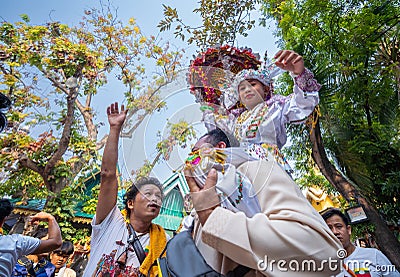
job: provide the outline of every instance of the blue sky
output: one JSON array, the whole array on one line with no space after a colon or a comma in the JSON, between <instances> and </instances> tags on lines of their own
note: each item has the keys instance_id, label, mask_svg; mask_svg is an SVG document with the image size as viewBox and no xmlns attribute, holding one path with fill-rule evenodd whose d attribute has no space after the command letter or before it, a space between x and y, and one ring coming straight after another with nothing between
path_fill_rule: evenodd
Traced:
<instances>
[{"instance_id":1,"label":"blue sky","mask_svg":"<svg viewBox=\"0 0 400 277\"><path fill-rule=\"evenodd\" d=\"M146 124L140 127L135 134L134 139L122 141L121 146L123 150L120 159L125 177L129 175L130 170L139 166L145 158L151 160L155 155L154 145L157 141L156 133L158 129L163 133L166 127L166 119L178 120L183 116L192 121L199 135L205 130L199 120L200 114L198 110L198 106L194 105L194 97L183 87L174 87L166 89L168 109L161 114L157 114L150 117ZM118 18L126 22L133 16L145 35L158 35L172 44L180 48L185 48L189 58L197 51L196 45L188 45L174 37L172 33L159 33L156 26L163 17L163 10L162 3L177 8L179 14L187 24L194 26L198 25L200 21L198 14L191 13L198 5L197 1L191 0L160 1L156 0L139 1L135 0L110 0L111 5L117 8ZM28 14L32 24L42 24L52 21L59 21L70 26L78 24L83 15L84 10L100 6L100 2L93 0L13 0L0 0L1 7L0 14L0 20L12 22L20 21L20 14ZM277 51L273 34L273 27L267 28L258 27L251 31L247 38L238 38L238 45L250 47L256 52L263 54L267 49L271 56ZM93 105L94 110L98 112L100 120L105 121L105 109L111 101L123 101L123 92L111 85L103 89L110 90L101 99L96 101ZM173 155L173 159L156 167L152 174L164 181L171 173L171 169L175 169L186 157L187 150L178 150ZM108 131L107 126L100 129L100 135Z\"/></svg>"},{"instance_id":2,"label":"blue sky","mask_svg":"<svg viewBox=\"0 0 400 277\"><path fill-rule=\"evenodd\" d=\"M83 11L92 7L100 7L100 1L90 0L12 0L0 0L1 7L0 14L0 20L12 22L19 20L21 14L27 14L30 18L32 24L42 24L49 21L55 20L70 25L76 25L83 16ZM108 0L118 11L118 17L126 22L130 17L134 17L139 25L146 35L157 35L159 32L156 26L163 17L163 9L162 4L177 8L179 14L185 22L192 26L200 23L199 15L192 12L198 5L197 1L191 0L170 0L166 1L152 0L141 1L133 0ZM266 50L271 54L277 51L273 34L273 27L267 28L260 27L250 31L248 38L238 38L238 45L252 47L254 51L262 53ZM187 48L189 53L193 53L197 50L195 45L189 46L174 38L173 34L164 32L160 34L161 37L169 39L174 43L183 45ZM107 3L105 0L101 2Z\"/></svg>"}]
</instances>

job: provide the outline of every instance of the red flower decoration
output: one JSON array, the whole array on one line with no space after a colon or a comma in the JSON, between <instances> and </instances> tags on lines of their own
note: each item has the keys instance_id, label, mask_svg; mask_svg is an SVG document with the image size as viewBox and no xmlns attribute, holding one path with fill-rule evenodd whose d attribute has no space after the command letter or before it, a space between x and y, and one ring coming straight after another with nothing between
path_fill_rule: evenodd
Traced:
<instances>
[{"instance_id":1,"label":"red flower decoration","mask_svg":"<svg viewBox=\"0 0 400 277\"><path fill-rule=\"evenodd\" d=\"M187 79L190 86L190 92L196 96L196 102L220 105L221 88L227 81L227 71L235 74L244 69L257 69L261 63L257 54L252 53L252 50L248 48L238 48L227 45L213 48L209 48L204 52L200 53L191 63ZM234 107L231 109L236 109L241 107Z\"/></svg>"}]
</instances>

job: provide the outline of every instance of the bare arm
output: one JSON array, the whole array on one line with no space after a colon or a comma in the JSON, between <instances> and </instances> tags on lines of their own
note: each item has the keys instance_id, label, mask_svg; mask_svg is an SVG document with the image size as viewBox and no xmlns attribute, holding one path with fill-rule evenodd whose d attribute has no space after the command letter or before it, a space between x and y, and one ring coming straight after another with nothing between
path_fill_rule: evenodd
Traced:
<instances>
[{"instance_id":1,"label":"bare arm","mask_svg":"<svg viewBox=\"0 0 400 277\"><path fill-rule=\"evenodd\" d=\"M39 221L47 221L48 223L48 239L46 240L41 240L39 247L33 252L33 254L37 254L50 252L60 247L62 243L62 238L60 229L56 220L53 216L49 214L44 212L40 212L32 217L32 223L35 223Z\"/></svg>"},{"instance_id":2,"label":"bare arm","mask_svg":"<svg viewBox=\"0 0 400 277\"><path fill-rule=\"evenodd\" d=\"M107 109L107 114L110 127L110 132L105 147L102 160L101 171L101 180L99 196L96 211L96 219L95 224L100 224L107 216L116 204L118 188L117 181L116 169L118 158L118 145L120 132L126 117L127 109L126 111L123 104L119 112L118 103L113 103Z\"/></svg>"}]
</instances>

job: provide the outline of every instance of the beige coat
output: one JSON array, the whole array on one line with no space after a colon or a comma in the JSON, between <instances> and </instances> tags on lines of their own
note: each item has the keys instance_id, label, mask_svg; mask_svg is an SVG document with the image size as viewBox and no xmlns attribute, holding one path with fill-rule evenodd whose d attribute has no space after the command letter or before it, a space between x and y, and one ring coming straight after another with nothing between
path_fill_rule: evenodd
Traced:
<instances>
[{"instance_id":1,"label":"beige coat","mask_svg":"<svg viewBox=\"0 0 400 277\"><path fill-rule=\"evenodd\" d=\"M340 241L335 237L318 213L305 198L297 185L275 161L249 161L239 166L237 170L248 177L253 184L259 200L262 212L251 218L246 217L243 212L235 213L219 207L214 210L203 227L195 220L194 238L198 247L208 263L217 271L225 274L236 267L238 263L257 270L250 271L246 276L330 276L339 272L341 261L337 256L337 251L342 248ZM200 206L204 207L213 198L206 192Z\"/></svg>"},{"instance_id":2,"label":"beige coat","mask_svg":"<svg viewBox=\"0 0 400 277\"><path fill-rule=\"evenodd\" d=\"M73 270L69 268L68 268L65 267L61 268L58 274L58 277L76 277L76 272Z\"/></svg>"}]
</instances>

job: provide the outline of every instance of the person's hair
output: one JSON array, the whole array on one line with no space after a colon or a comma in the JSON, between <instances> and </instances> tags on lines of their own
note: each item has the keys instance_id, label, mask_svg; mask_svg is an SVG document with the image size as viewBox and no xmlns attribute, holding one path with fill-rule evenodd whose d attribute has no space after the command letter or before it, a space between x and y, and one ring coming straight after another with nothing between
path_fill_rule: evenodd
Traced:
<instances>
[{"instance_id":1,"label":"person's hair","mask_svg":"<svg viewBox=\"0 0 400 277\"><path fill-rule=\"evenodd\" d=\"M63 241L61 247L53 251L52 253L55 253L59 255L69 255L73 254L74 250L74 248L73 244L69 241Z\"/></svg>"},{"instance_id":2,"label":"person's hair","mask_svg":"<svg viewBox=\"0 0 400 277\"><path fill-rule=\"evenodd\" d=\"M199 140L205 137L206 137L206 142L212 144L210 145L215 146L221 141L225 143L227 148L231 147L238 146L238 143L236 139L229 135L225 133L225 132L218 128L217 128L208 132L201 137L200 138Z\"/></svg>"},{"instance_id":3,"label":"person's hair","mask_svg":"<svg viewBox=\"0 0 400 277\"><path fill-rule=\"evenodd\" d=\"M3 221L6 217L10 215L14 207L13 206L10 200L5 198L0 200L0 221Z\"/></svg>"},{"instance_id":4,"label":"person's hair","mask_svg":"<svg viewBox=\"0 0 400 277\"><path fill-rule=\"evenodd\" d=\"M38 228L33 230L33 232L29 235L35 238L41 239L47 236L48 234L48 229L46 228L40 227Z\"/></svg>"},{"instance_id":5,"label":"person's hair","mask_svg":"<svg viewBox=\"0 0 400 277\"><path fill-rule=\"evenodd\" d=\"M340 209L334 208L328 208L328 209L323 211L321 215L325 221L331 217L335 215L337 215L341 217L346 226L350 225L349 220L346 215L339 210Z\"/></svg>"},{"instance_id":6,"label":"person's hair","mask_svg":"<svg viewBox=\"0 0 400 277\"><path fill-rule=\"evenodd\" d=\"M136 196L141 188L146 185L154 185L158 187L161 193L162 199L164 198L163 189L162 185L158 179L153 177L141 177L136 183L132 184L130 188L127 191L124 196L124 201L125 209L127 212L127 216L129 219L130 215L130 210L128 207L128 200L135 199Z\"/></svg>"}]
</instances>

